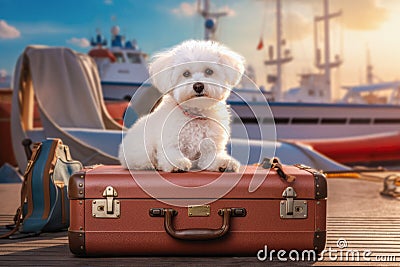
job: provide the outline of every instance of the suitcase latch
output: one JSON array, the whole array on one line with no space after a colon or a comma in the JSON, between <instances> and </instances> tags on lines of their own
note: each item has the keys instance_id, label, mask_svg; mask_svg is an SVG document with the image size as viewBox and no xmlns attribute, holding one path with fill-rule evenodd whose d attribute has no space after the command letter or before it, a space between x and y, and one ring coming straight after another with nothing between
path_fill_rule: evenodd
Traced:
<instances>
[{"instance_id":1,"label":"suitcase latch","mask_svg":"<svg viewBox=\"0 0 400 267\"><path fill-rule=\"evenodd\" d=\"M92 216L98 218L119 218L120 216L120 201L115 199L114 198L118 196L118 194L116 190L111 186L107 186L103 193L103 197L107 198L105 199L99 199L93 200L92 205Z\"/></svg>"},{"instance_id":2,"label":"suitcase latch","mask_svg":"<svg viewBox=\"0 0 400 267\"><path fill-rule=\"evenodd\" d=\"M307 201L303 200L294 200L298 196L297 195L293 187L288 187L282 192L282 197L286 199L287 200L282 200L280 203L280 218L283 219L303 219L307 218L308 214L307 209Z\"/></svg>"}]
</instances>

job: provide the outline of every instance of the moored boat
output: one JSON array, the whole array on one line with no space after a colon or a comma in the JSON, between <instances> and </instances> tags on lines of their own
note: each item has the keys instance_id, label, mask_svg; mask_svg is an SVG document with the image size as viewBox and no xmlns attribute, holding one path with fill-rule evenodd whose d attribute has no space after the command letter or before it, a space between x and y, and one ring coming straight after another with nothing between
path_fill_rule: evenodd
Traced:
<instances>
[{"instance_id":1,"label":"moored boat","mask_svg":"<svg viewBox=\"0 0 400 267\"><path fill-rule=\"evenodd\" d=\"M107 47L107 41L98 30L96 37L91 39L91 44L93 47L88 53L96 62L101 80L104 99L120 99L129 100L139 86L149 86L146 82L149 77L146 60L147 55L140 50L135 40L125 40L124 36L120 35L118 26L114 26L111 30L112 38L110 47Z\"/></svg>"},{"instance_id":2,"label":"moored boat","mask_svg":"<svg viewBox=\"0 0 400 267\"><path fill-rule=\"evenodd\" d=\"M249 66L240 87L232 89L228 102L232 109L233 120L232 125L232 137L237 138L266 139L275 133L271 133L271 127L276 127L276 138L281 139L305 139L350 137L396 131L400 128L400 107L398 99L398 90L400 82L381 83L362 86L346 86L347 93L343 101L333 103L331 97L332 93L330 87L324 87L326 80L330 80L330 68L339 66L342 62L341 58L335 57L336 62L321 62L317 60L317 66L325 72L317 74L301 74L300 86L292 89L285 93L280 92L280 75L268 75L274 84L272 90L266 90L254 84L254 70ZM108 49L108 56L104 58L96 56L96 62L98 66L105 98L124 100L131 97L141 83L146 89L152 87L148 83L148 73L146 67L144 54L139 49L134 50L140 58L141 71L135 72L133 68L138 64L128 62L126 54L132 52L120 46L113 52L112 48ZM212 39L215 34L219 18L223 16L224 12L218 13L210 11L210 0L204 0L203 7L198 10L205 20L205 39ZM131 69L130 75L115 74L111 69L103 66L117 66L115 53L124 53L125 66ZM383 90L392 90L391 98L385 101L377 96L373 99L380 99L380 102L371 102L371 96ZM288 62L287 57L292 59L285 49L285 55L280 55L280 49L277 49L277 59L270 59L271 63L279 65ZM332 14L325 12L323 16L317 17L319 21L329 24ZM99 46L103 54L104 39L99 34L93 44ZM122 37L119 33L118 28L113 27L113 40L121 40L117 43L121 44ZM368 92L368 100L363 96L364 92ZM329 46L329 38L325 43L325 47ZM109 63L114 59L116 63ZM276 42L278 46L282 42ZM325 51L328 55L330 51ZM280 35L277 39L281 39Z\"/></svg>"},{"instance_id":3,"label":"moored boat","mask_svg":"<svg viewBox=\"0 0 400 267\"><path fill-rule=\"evenodd\" d=\"M350 165L362 164L363 165L367 164L375 166L379 165L396 166L400 160L400 131L395 132L392 132L343 138L326 139L296 140L298 142L309 145L321 153L339 162Z\"/></svg>"}]
</instances>

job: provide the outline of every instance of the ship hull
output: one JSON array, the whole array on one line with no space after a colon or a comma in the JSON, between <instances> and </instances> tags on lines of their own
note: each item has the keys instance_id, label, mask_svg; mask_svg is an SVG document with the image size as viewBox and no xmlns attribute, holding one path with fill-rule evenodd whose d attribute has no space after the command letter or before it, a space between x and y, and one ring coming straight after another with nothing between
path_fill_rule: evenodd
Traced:
<instances>
[{"instance_id":1,"label":"ship hull","mask_svg":"<svg viewBox=\"0 0 400 267\"><path fill-rule=\"evenodd\" d=\"M392 105L371 105L349 104L327 104L276 102L267 103L254 103L230 102L234 115L240 118L234 118L232 125L232 135L236 138L243 138L243 124L245 125L249 139L265 139L265 137L271 136L271 125L275 124L276 130L276 135L278 139L304 139L327 138L350 137L395 131L400 130L400 106Z\"/></svg>"}]
</instances>

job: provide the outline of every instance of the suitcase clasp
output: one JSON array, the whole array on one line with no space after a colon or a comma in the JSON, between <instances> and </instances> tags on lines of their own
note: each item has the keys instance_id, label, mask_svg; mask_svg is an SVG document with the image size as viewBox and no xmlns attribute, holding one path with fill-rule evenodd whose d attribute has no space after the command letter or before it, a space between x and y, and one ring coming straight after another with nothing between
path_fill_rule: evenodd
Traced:
<instances>
[{"instance_id":1,"label":"suitcase clasp","mask_svg":"<svg viewBox=\"0 0 400 267\"><path fill-rule=\"evenodd\" d=\"M111 186L107 186L103 193L103 197L107 198L105 199L99 199L93 200L92 205L92 216L98 218L119 218L120 216L120 201L118 200L113 199L118 196L118 194L116 190Z\"/></svg>"},{"instance_id":2,"label":"suitcase clasp","mask_svg":"<svg viewBox=\"0 0 400 267\"><path fill-rule=\"evenodd\" d=\"M307 201L303 200L295 200L293 199L297 197L297 195L293 187L288 187L282 192L282 197L286 199L287 200L282 200L280 203L280 218L283 219L303 219L307 218Z\"/></svg>"}]
</instances>

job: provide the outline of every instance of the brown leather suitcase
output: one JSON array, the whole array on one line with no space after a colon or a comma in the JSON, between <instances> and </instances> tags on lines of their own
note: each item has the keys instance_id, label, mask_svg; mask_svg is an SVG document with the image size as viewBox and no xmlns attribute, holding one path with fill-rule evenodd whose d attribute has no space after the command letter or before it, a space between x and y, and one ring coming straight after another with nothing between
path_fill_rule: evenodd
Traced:
<instances>
[{"instance_id":1,"label":"brown leather suitcase","mask_svg":"<svg viewBox=\"0 0 400 267\"><path fill-rule=\"evenodd\" d=\"M69 184L70 210L69 244L71 252L77 255L256 255L267 251L289 250L321 252L324 248L326 240L326 209L327 185L324 175L303 165L291 166L284 165L283 169L266 169L260 166L246 166L238 173L196 172L178 173L159 173L151 171L130 171L118 166L99 166L85 169L71 176ZM296 179L290 183L285 174L289 174Z\"/></svg>"}]
</instances>

